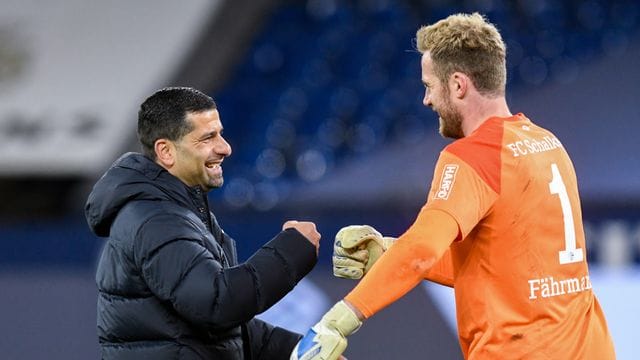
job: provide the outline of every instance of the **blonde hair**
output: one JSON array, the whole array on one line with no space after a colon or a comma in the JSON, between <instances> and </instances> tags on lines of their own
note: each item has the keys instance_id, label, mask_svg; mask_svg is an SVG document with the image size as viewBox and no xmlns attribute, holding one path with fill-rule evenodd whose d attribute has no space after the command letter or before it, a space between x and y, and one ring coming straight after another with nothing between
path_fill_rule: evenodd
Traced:
<instances>
[{"instance_id":1,"label":"blonde hair","mask_svg":"<svg viewBox=\"0 0 640 360\"><path fill-rule=\"evenodd\" d=\"M496 27L486 20L484 16L476 12L472 14L458 14L452 15L431 25L421 27L416 33L416 45L419 52L423 54L428 51L432 60L436 76L442 81L446 81L452 73L458 71L468 75L480 93L487 95L504 95L506 80L506 48L501 36Z\"/></svg>"}]
</instances>

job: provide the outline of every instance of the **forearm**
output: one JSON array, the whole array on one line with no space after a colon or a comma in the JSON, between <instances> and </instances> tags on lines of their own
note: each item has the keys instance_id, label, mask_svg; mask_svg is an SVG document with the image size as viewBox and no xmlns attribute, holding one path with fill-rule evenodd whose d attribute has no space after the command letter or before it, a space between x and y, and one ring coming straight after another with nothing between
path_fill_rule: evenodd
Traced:
<instances>
[{"instance_id":1,"label":"forearm","mask_svg":"<svg viewBox=\"0 0 640 360\"><path fill-rule=\"evenodd\" d=\"M384 308L404 295L412 289L421 281L436 262L445 252L458 235L458 226L454 219L441 211L433 210L422 211L414 223L380 259L352 292L348 294L345 300L356 308L367 318Z\"/></svg>"},{"instance_id":2,"label":"forearm","mask_svg":"<svg viewBox=\"0 0 640 360\"><path fill-rule=\"evenodd\" d=\"M458 225L452 217L440 211L434 210L426 210L422 209L415 222L373 266L370 271L356 287L344 300L337 303L307 333L292 352L291 359L337 359L347 346L347 337L359 329L365 318L369 317L406 293L422 280L428 270L446 250L458 235Z\"/></svg>"},{"instance_id":3,"label":"forearm","mask_svg":"<svg viewBox=\"0 0 640 360\"><path fill-rule=\"evenodd\" d=\"M262 247L244 263L236 267L224 269L219 273L216 280L218 293L214 298L218 299L218 309L212 308L212 318L218 324L227 326L244 322L269 308L292 290L295 286L313 267L317 260L315 247L296 230L291 229L282 232Z\"/></svg>"},{"instance_id":4,"label":"forearm","mask_svg":"<svg viewBox=\"0 0 640 360\"><path fill-rule=\"evenodd\" d=\"M146 282L157 297L172 304L174 309L189 322L197 326L207 328L214 331L237 326L249 320L272 305L288 293L304 275L310 271L317 260L315 248L295 230L289 230L280 234L261 248L245 263L227 269L196 241L180 240L171 242L160 248L145 260L142 266Z\"/></svg>"},{"instance_id":5,"label":"forearm","mask_svg":"<svg viewBox=\"0 0 640 360\"><path fill-rule=\"evenodd\" d=\"M312 270L317 261L316 248L295 229L287 229L266 244L246 261L245 266L250 268L255 277L255 287L258 298L258 312L264 311L282 298L306 275Z\"/></svg>"},{"instance_id":6,"label":"forearm","mask_svg":"<svg viewBox=\"0 0 640 360\"><path fill-rule=\"evenodd\" d=\"M397 243L384 254L354 289L344 298L367 318L371 316L398 299L415 287L423 278L425 272L436 260L435 253L420 253L401 243Z\"/></svg>"}]
</instances>

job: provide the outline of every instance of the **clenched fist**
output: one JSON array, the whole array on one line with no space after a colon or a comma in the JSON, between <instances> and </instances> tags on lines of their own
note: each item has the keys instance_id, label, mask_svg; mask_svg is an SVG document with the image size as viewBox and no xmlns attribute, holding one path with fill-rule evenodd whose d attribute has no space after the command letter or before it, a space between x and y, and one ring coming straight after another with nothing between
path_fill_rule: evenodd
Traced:
<instances>
[{"instance_id":1,"label":"clenched fist","mask_svg":"<svg viewBox=\"0 0 640 360\"><path fill-rule=\"evenodd\" d=\"M333 265L333 271L335 276L344 278L355 279L360 279L373 265L377 260L394 242L397 238L389 237L385 237L372 227L368 225L352 225L342 228L336 235L334 244Z\"/></svg>"},{"instance_id":2,"label":"clenched fist","mask_svg":"<svg viewBox=\"0 0 640 360\"><path fill-rule=\"evenodd\" d=\"M289 220L283 224L282 230L290 228L294 228L304 236L316 247L316 254L319 250L319 244L321 236L317 230L315 224L312 222L303 221Z\"/></svg>"}]
</instances>

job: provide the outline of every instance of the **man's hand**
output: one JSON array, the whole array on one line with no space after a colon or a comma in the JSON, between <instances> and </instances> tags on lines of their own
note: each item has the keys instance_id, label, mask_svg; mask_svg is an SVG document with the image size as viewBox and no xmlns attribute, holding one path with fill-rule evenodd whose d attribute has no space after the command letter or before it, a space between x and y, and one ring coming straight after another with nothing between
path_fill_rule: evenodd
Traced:
<instances>
[{"instance_id":1,"label":"man's hand","mask_svg":"<svg viewBox=\"0 0 640 360\"><path fill-rule=\"evenodd\" d=\"M290 228L294 228L299 231L302 235L306 237L308 241L312 243L316 248L316 254L319 250L319 244L321 236L317 230L315 224L312 222L290 220L284 223L282 229L283 230Z\"/></svg>"},{"instance_id":2,"label":"man's hand","mask_svg":"<svg viewBox=\"0 0 640 360\"><path fill-rule=\"evenodd\" d=\"M333 265L333 271L335 276L344 278L355 279L360 279L373 265L378 259L394 242L397 238L389 237L384 237L372 227L367 225L352 225L342 228L336 235L334 244Z\"/></svg>"},{"instance_id":3,"label":"man's hand","mask_svg":"<svg viewBox=\"0 0 640 360\"><path fill-rule=\"evenodd\" d=\"M347 347L347 342L346 337L358 330L362 323L355 311L344 301L340 301L329 310L316 325L314 325L298 343L293 350L289 360L331 360L342 359L341 355Z\"/></svg>"}]
</instances>

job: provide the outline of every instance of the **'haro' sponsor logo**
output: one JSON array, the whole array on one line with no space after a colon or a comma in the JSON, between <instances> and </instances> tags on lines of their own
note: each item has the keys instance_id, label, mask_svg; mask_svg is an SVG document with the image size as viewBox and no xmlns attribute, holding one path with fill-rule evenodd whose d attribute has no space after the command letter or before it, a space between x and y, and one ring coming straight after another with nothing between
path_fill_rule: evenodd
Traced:
<instances>
[{"instance_id":1,"label":"'haro' sponsor logo","mask_svg":"<svg viewBox=\"0 0 640 360\"><path fill-rule=\"evenodd\" d=\"M435 194L434 199L439 199L446 200L449 196L454 184L457 171L459 167L457 164L446 164L443 170L439 186Z\"/></svg>"}]
</instances>

